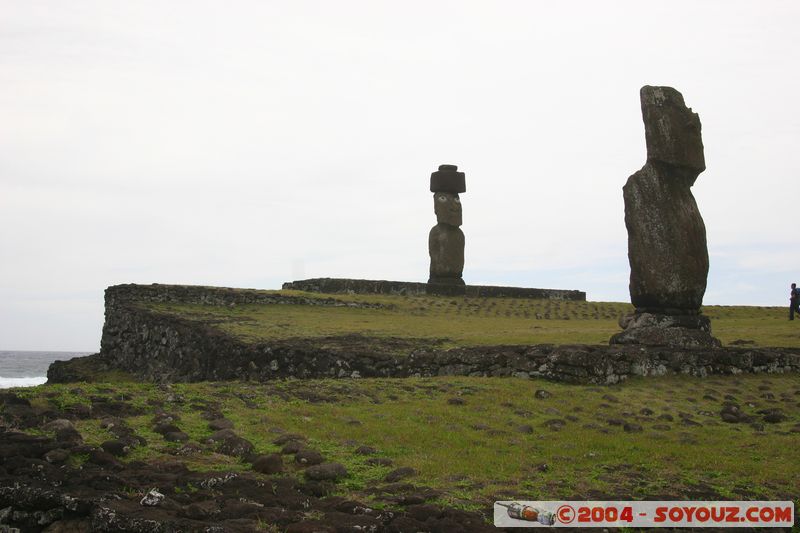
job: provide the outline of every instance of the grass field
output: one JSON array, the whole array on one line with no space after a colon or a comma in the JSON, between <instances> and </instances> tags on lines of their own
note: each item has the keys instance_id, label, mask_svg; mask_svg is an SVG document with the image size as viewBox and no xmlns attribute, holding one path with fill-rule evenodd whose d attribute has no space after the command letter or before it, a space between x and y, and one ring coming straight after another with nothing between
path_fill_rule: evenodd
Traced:
<instances>
[{"instance_id":1,"label":"grass field","mask_svg":"<svg viewBox=\"0 0 800 533\"><path fill-rule=\"evenodd\" d=\"M437 503L472 509L484 509L495 499L769 499L797 499L800 494L800 463L796 456L800 441L800 375L746 375L735 377L688 378L683 376L632 380L616 387L594 387L509 378L453 378L286 381L263 384L233 382L178 384L167 387L137 383L117 383L112 386L88 384L44 386L16 391L41 408L65 409L105 397L145 408L149 414L127 417L128 424L149 443L133 451L125 460L174 460L182 444L167 442L152 430L152 405L178 415L180 428L199 444L212 433L197 406L218 408L234 425L236 432L254 443L258 452L279 451L272 442L281 430L306 436L310 447L347 466L350 475L338 485L338 492L380 506L382 479L390 469L409 466L418 472L409 482L434 490ZM249 469L249 464L217 453L203 443L201 452L181 458L191 469L237 471ZM112 437L91 417L75 424L88 444L97 445ZM720 415L722 404L733 401L754 418L751 424L722 422ZM354 449L362 444L376 449L378 456L392 460L393 466L372 466ZM783 412L783 421L766 423L759 411ZM537 398L536 390L546 390L550 397ZM300 475L298 468L281 475Z\"/></svg>"},{"instance_id":2,"label":"grass field","mask_svg":"<svg viewBox=\"0 0 800 533\"><path fill-rule=\"evenodd\" d=\"M211 324L239 338L249 341L318 337L355 333L373 337L421 338L440 342L443 347L509 344L537 344L542 343L565 344L606 344L611 335L619 331L618 318L633 311L631 304L612 302L581 302L500 298L478 298L426 296L336 295L343 302L370 302L385 305L379 309L298 305L242 305L231 307L175 304L149 304L150 309ZM788 322L787 310L781 307L707 306L702 311L712 319L712 333L725 344L737 343L752 346L800 347L800 321ZM312 294L293 291L275 291L282 294L316 297Z\"/></svg>"},{"instance_id":3,"label":"grass field","mask_svg":"<svg viewBox=\"0 0 800 533\"><path fill-rule=\"evenodd\" d=\"M285 432L304 436L308 447L347 467L348 475L335 486L338 494L379 507L397 505L385 474L399 467L411 467L416 473L404 481L431 503L485 512L494 500L639 500L793 500L800 505L800 374L695 377L678 376L638 379L607 387L564 384L532 379L448 377L393 379L292 380L263 383L225 382L161 385L131 382L121 373L114 384L88 383L43 386L15 391L43 413L54 409L69 412L79 404L101 407L107 402L125 403L143 413L125 416L127 424L148 443L133 449L123 461L182 462L195 471L244 471L252 468L246 461L218 453L206 440L212 432L203 411L216 410L233 423L235 432L253 443L258 454L281 451L274 439ZM633 309L623 303L438 297L351 296L336 296L340 301L381 303L381 308L280 305L209 306L162 304L148 306L155 312L174 315L215 327L249 342L358 334L367 339L401 337L446 347L503 344L552 343L605 344L618 329L617 319ZM782 307L709 307L703 310L712 320L713 333L726 344L800 347L800 322L789 322ZM168 442L152 427L155 411L171 413L194 447L187 455L183 443ZM98 416L75 421L85 443L96 446L112 438ZM735 403L746 416L735 424L723 421L722 412ZM287 470L279 475L302 477L302 469L286 455ZM356 452L362 446L374 448L374 456ZM73 457L75 465L86 458Z\"/></svg>"}]
</instances>

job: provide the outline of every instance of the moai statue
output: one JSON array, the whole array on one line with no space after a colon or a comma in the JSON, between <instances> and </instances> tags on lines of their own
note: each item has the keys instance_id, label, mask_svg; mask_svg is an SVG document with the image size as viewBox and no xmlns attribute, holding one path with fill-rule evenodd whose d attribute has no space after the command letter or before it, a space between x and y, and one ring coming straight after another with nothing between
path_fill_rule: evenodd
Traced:
<instances>
[{"instance_id":1,"label":"moai statue","mask_svg":"<svg viewBox=\"0 0 800 533\"><path fill-rule=\"evenodd\" d=\"M457 171L457 165L440 165L438 171L431 173L430 189L434 194L434 209L438 224L431 229L429 236L430 276L428 283L429 292L435 293L458 294L464 292L463 272L465 239L460 227L462 223L462 210L459 194L465 192L465 173Z\"/></svg>"},{"instance_id":2,"label":"moai statue","mask_svg":"<svg viewBox=\"0 0 800 533\"><path fill-rule=\"evenodd\" d=\"M706 169L699 116L686 107L681 93L672 88L645 86L640 92L648 158L643 168L631 176L623 188L626 227L628 232L628 254L630 266L630 296L636 312L620 321L624 331L611 337L611 344L638 344L677 347L706 347L719 345L719 341L711 336L709 319L700 313L709 267L705 226L690 188L699 174Z\"/></svg>"}]
</instances>

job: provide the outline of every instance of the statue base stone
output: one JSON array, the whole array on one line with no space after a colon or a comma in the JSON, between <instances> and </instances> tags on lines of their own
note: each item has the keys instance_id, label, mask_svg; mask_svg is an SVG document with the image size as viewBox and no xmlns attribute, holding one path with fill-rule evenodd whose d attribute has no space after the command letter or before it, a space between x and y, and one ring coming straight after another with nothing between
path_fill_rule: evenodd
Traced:
<instances>
[{"instance_id":1,"label":"statue base stone","mask_svg":"<svg viewBox=\"0 0 800 533\"><path fill-rule=\"evenodd\" d=\"M706 348L721 347L721 342L711 335L710 319L696 311L690 311L685 314L669 314L650 311L637 310L634 314L623 317L619 322L624 331L613 335L608 343L615 345L628 345L661 346L673 348Z\"/></svg>"},{"instance_id":2,"label":"statue base stone","mask_svg":"<svg viewBox=\"0 0 800 533\"><path fill-rule=\"evenodd\" d=\"M426 285L426 294L453 296L466 295L466 285L462 278L435 278L431 277Z\"/></svg>"}]
</instances>

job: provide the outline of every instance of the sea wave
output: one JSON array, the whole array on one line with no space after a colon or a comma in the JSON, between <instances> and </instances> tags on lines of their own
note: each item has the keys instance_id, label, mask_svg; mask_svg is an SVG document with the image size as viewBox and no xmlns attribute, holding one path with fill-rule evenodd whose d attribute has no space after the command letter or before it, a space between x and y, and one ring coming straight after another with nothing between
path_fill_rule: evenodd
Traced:
<instances>
[{"instance_id":1,"label":"sea wave","mask_svg":"<svg viewBox=\"0 0 800 533\"><path fill-rule=\"evenodd\" d=\"M25 377L16 377L12 378L0 376L0 389L3 389L17 387L29 387L44 384L47 380L47 376Z\"/></svg>"}]
</instances>

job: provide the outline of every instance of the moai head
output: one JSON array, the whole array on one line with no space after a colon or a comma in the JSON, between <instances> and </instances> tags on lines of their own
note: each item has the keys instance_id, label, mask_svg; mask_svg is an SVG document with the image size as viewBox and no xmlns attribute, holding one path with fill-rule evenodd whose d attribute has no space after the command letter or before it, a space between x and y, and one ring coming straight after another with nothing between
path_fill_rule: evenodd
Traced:
<instances>
[{"instance_id":1,"label":"moai head","mask_svg":"<svg viewBox=\"0 0 800 533\"><path fill-rule=\"evenodd\" d=\"M457 227L462 225L462 210L459 195L455 193L438 192L434 194L434 210L437 218L437 222Z\"/></svg>"},{"instance_id":2,"label":"moai head","mask_svg":"<svg viewBox=\"0 0 800 533\"><path fill-rule=\"evenodd\" d=\"M457 166L453 165L440 165L438 171L431 174L430 189L434 194L434 210L437 217L437 222L457 227L462 225L462 211L459 194L465 192L465 173L457 171Z\"/></svg>"},{"instance_id":3,"label":"moai head","mask_svg":"<svg viewBox=\"0 0 800 533\"><path fill-rule=\"evenodd\" d=\"M648 162L667 164L685 170L691 186L699 173L705 170L704 151L701 134L701 123L698 115L685 105L683 97L680 92L670 87L643 86L640 91L640 96L645 132Z\"/></svg>"}]
</instances>

